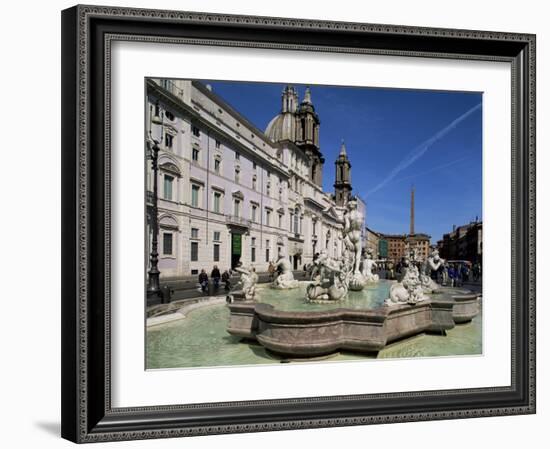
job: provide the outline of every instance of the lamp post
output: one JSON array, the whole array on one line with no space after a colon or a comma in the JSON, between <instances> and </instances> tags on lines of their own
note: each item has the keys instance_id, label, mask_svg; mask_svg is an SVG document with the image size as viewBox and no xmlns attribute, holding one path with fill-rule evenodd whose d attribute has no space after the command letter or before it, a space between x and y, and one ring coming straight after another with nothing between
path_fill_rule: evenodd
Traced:
<instances>
[{"instance_id":1,"label":"lamp post","mask_svg":"<svg viewBox=\"0 0 550 449\"><path fill-rule=\"evenodd\" d=\"M147 305L153 305L163 303L163 294L160 285L160 272L158 268L158 236L159 232L158 213L158 164L159 142L152 137L151 128L149 132L151 139L147 141L148 147L148 155L152 161L153 183L153 191L151 219L152 233L153 231L150 258L150 268L148 272L147 299ZM158 103L155 107L155 117L151 119L151 123L161 123L161 140L162 138L162 119L158 117Z\"/></svg>"}]
</instances>

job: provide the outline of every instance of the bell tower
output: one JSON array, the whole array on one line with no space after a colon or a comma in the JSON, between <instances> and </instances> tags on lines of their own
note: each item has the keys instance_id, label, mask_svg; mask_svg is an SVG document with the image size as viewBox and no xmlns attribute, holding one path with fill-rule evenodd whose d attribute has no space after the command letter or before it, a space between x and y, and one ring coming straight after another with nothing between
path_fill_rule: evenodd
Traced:
<instances>
[{"instance_id":1,"label":"bell tower","mask_svg":"<svg viewBox=\"0 0 550 449\"><path fill-rule=\"evenodd\" d=\"M352 190L351 181L351 164L348 158L344 141L342 139L339 155L335 162L336 168L335 185L334 183L336 205L340 206L344 206L347 202Z\"/></svg>"},{"instance_id":2,"label":"bell tower","mask_svg":"<svg viewBox=\"0 0 550 449\"><path fill-rule=\"evenodd\" d=\"M324 159L320 151L319 134L320 121L312 102L310 89L308 86L305 91L304 98L297 109L296 118L296 145L302 149L308 157L310 164L309 172L310 178L317 186L322 187L322 175Z\"/></svg>"}]
</instances>

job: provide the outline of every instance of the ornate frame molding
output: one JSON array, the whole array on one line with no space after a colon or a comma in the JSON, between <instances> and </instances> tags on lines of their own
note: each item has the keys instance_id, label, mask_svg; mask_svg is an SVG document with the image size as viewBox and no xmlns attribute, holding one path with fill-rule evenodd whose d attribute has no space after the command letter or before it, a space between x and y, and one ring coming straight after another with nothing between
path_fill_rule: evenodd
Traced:
<instances>
[{"instance_id":1,"label":"ornate frame molding","mask_svg":"<svg viewBox=\"0 0 550 449\"><path fill-rule=\"evenodd\" d=\"M76 6L63 12L63 140L63 293L63 366L62 435L72 441L87 442L174 437L223 433L250 432L535 413L535 35L526 34L248 16L93 6ZM111 43L117 40L256 48L503 61L512 64L512 331L512 383L509 387L326 397L112 409L110 379L110 85ZM156 29L156 35L144 29L144 22ZM269 41L264 37L276 33L281 38ZM91 319L94 312L101 322Z\"/></svg>"}]
</instances>

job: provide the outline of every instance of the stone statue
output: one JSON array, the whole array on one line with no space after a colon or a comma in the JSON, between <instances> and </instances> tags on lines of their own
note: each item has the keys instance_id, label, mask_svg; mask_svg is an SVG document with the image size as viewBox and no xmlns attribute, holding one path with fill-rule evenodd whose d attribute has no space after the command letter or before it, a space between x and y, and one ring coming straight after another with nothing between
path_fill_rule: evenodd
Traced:
<instances>
[{"instance_id":1,"label":"stone statue","mask_svg":"<svg viewBox=\"0 0 550 449\"><path fill-rule=\"evenodd\" d=\"M289 260L281 253L275 265L276 267L276 276L274 280L271 285L272 288L281 289L288 289L297 288L299 285L299 281L294 279L291 265Z\"/></svg>"},{"instance_id":2,"label":"stone statue","mask_svg":"<svg viewBox=\"0 0 550 449\"><path fill-rule=\"evenodd\" d=\"M362 272L365 282L379 282L379 274L372 274L372 269L377 267L376 263L372 257L372 251L368 248L365 253L365 257L363 258L361 268L362 266Z\"/></svg>"},{"instance_id":3,"label":"stone statue","mask_svg":"<svg viewBox=\"0 0 550 449\"><path fill-rule=\"evenodd\" d=\"M362 246L361 235L364 222L364 218L362 214L357 208L357 201L354 197L348 201L344 215L344 227L343 232L344 254L344 260L350 261L352 275L349 281L349 288L355 291L359 291L363 289L365 282L364 276L360 269L361 261Z\"/></svg>"},{"instance_id":4,"label":"stone statue","mask_svg":"<svg viewBox=\"0 0 550 449\"><path fill-rule=\"evenodd\" d=\"M432 272L438 272L444 266L445 260L440 258L438 248L434 248L428 257L426 261L422 264L420 277L422 286L426 292L432 292L440 287L435 281L431 278Z\"/></svg>"},{"instance_id":5,"label":"stone statue","mask_svg":"<svg viewBox=\"0 0 550 449\"><path fill-rule=\"evenodd\" d=\"M409 304L415 304L420 301L428 299L423 290L417 266L411 263L407 256L405 260L406 265L403 277L401 281L392 285L389 293L390 297L386 299L384 304L387 306Z\"/></svg>"},{"instance_id":6,"label":"stone statue","mask_svg":"<svg viewBox=\"0 0 550 449\"><path fill-rule=\"evenodd\" d=\"M347 270L343 261L339 263L329 258L325 251L321 251L318 258L314 261L311 274L312 283L308 285L306 292L308 300L312 302L327 302L341 300L347 297L349 280L349 270Z\"/></svg>"},{"instance_id":7,"label":"stone statue","mask_svg":"<svg viewBox=\"0 0 550 449\"><path fill-rule=\"evenodd\" d=\"M360 273L361 252L362 248L361 233L364 221L364 217L357 208L357 200L353 198L348 201L346 210L344 214L344 228L343 232L345 247L352 253L353 261L353 273Z\"/></svg>"},{"instance_id":8,"label":"stone statue","mask_svg":"<svg viewBox=\"0 0 550 449\"><path fill-rule=\"evenodd\" d=\"M235 291L227 300L228 302L232 302L236 300L254 301L255 299L256 285L258 281L258 276L255 271L255 268L246 269L241 264L234 270L239 273L240 273L241 277L240 278L241 290Z\"/></svg>"}]
</instances>

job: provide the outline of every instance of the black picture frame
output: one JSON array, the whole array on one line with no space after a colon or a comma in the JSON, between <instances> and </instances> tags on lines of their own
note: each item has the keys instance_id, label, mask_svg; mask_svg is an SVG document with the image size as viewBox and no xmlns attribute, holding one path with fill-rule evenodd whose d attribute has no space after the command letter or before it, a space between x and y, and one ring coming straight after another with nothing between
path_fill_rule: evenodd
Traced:
<instances>
[{"instance_id":1,"label":"black picture frame","mask_svg":"<svg viewBox=\"0 0 550 449\"><path fill-rule=\"evenodd\" d=\"M62 436L74 442L90 442L338 426L535 413L535 35L526 34L260 17L78 5L62 12ZM163 43L189 42L257 48L270 48L479 60L508 61L512 69L512 205L512 323L511 386L501 387L325 397L132 408L112 408L111 403L110 368L110 181L110 44L116 39Z\"/></svg>"}]
</instances>

